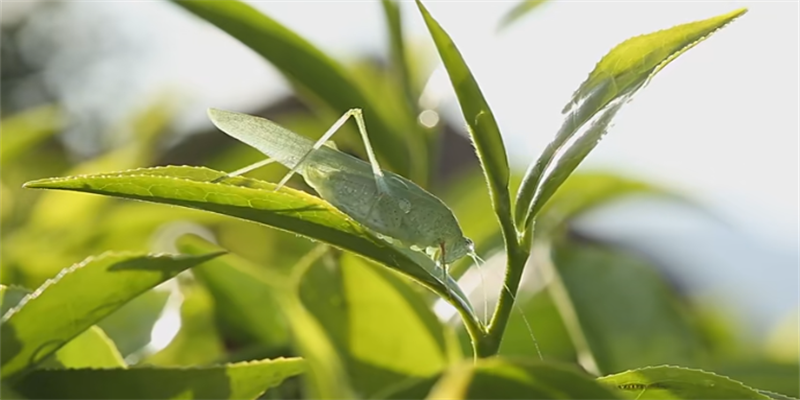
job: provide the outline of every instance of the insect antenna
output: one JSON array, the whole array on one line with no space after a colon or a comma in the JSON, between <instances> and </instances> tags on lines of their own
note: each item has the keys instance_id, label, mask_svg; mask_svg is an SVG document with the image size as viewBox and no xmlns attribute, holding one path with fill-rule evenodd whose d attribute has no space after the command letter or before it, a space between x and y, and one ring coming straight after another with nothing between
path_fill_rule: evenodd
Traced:
<instances>
[{"instance_id":1,"label":"insect antenna","mask_svg":"<svg viewBox=\"0 0 800 400\"><path fill-rule=\"evenodd\" d=\"M516 297L505 283L505 280L501 280L504 289L511 297L513 306L517 311L521 317L533 342L536 351L539 358L542 360L544 359L539 346L537 339L536 339L531 326L521 307L518 304ZM477 254L473 247L468 254L474 261L483 280L483 275L481 267L481 263L486 263ZM484 288L484 301L486 306L486 297Z\"/></svg>"},{"instance_id":2,"label":"insect antenna","mask_svg":"<svg viewBox=\"0 0 800 400\"><path fill-rule=\"evenodd\" d=\"M485 281L483 273L479 263L485 263L475 252L473 249L468 255L472 258L478 268L478 271L481 278L481 289L483 297L483 313L485 321L483 321L484 327L488 326L490 316L488 310L488 299L485 285Z\"/></svg>"}]
</instances>

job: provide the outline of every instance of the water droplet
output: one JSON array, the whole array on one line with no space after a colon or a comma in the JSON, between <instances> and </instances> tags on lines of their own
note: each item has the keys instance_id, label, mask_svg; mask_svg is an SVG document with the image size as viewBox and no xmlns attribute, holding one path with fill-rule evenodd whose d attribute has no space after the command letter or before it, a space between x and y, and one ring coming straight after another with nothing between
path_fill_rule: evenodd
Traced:
<instances>
[{"instance_id":1,"label":"water droplet","mask_svg":"<svg viewBox=\"0 0 800 400\"><path fill-rule=\"evenodd\" d=\"M402 211L407 214L408 213L409 213L411 209L411 202L405 199L400 199L399 202L399 206Z\"/></svg>"}]
</instances>

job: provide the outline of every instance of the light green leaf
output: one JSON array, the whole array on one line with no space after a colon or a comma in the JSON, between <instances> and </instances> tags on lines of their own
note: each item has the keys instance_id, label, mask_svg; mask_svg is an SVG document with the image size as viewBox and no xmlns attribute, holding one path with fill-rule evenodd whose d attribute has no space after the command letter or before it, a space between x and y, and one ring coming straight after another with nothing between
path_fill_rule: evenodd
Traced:
<instances>
[{"instance_id":1,"label":"light green leaf","mask_svg":"<svg viewBox=\"0 0 800 400\"><path fill-rule=\"evenodd\" d=\"M217 317L226 325L233 327L258 342L267 349L274 350L287 345L289 340L288 323L276 299L273 287L265 284L264 280L277 287L287 279L266 268L257 268L249 262L239 257L227 256L211 260L191 270L197 280L203 284L214 298ZM205 240L193 235L185 235L178 239L178 247L182 253L199 254L219 248L210 245Z\"/></svg>"},{"instance_id":2,"label":"light green leaf","mask_svg":"<svg viewBox=\"0 0 800 400\"><path fill-rule=\"evenodd\" d=\"M124 368L127 366L113 342L105 333L102 329L95 325L84 331L55 352L48 359L43 362L42 366L49 366L48 364L53 363L59 368L113 368L120 367Z\"/></svg>"},{"instance_id":3,"label":"light green leaf","mask_svg":"<svg viewBox=\"0 0 800 400\"><path fill-rule=\"evenodd\" d=\"M39 180L26 183L26 187L71 190L156 202L206 210L257 222L324 242L369 258L408 276L429 288L452 303L464 318L477 321L468 301L455 282L448 277L446 287L440 280L442 273L429 257L420 252L395 246L375 236L343 213L318 197L285 187L276 192L274 184L241 177L230 178L218 183L211 182L225 174L205 168L185 167L159 167L111 173Z\"/></svg>"},{"instance_id":4,"label":"light green leaf","mask_svg":"<svg viewBox=\"0 0 800 400\"><path fill-rule=\"evenodd\" d=\"M0 123L0 130L2 134L0 138L0 165L6 165L31 147L55 133L63 126L64 120L61 109L54 105L46 105L27 110L3 119Z\"/></svg>"},{"instance_id":5,"label":"light green leaf","mask_svg":"<svg viewBox=\"0 0 800 400\"><path fill-rule=\"evenodd\" d=\"M43 366L51 365L55 367L69 368L92 367L125 367L126 365L115 345L108 337L102 329L97 326L92 326L67 343L44 361ZM0 303L2 307L0 315L4 315L8 310L16 306L26 296L32 292L21 287L0 285Z\"/></svg>"},{"instance_id":6,"label":"light green leaf","mask_svg":"<svg viewBox=\"0 0 800 400\"><path fill-rule=\"evenodd\" d=\"M206 367L182 368L162 368L142 367L127 369L93 369L37 370L25 377L15 388L24 396L41 399L240 399L255 399L267 389L278 385L287 378L298 375L304 371L305 363L299 357L285 359L264 360Z\"/></svg>"},{"instance_id":7,"label":"light green leaf","mask_svg":"<svg viewBox=\"0 0 800 400\"><path fill-rule=\"evenodd\" d=\"M126 253L105 253L99 256L92 257L63 270L54 278L49 280L4 315L0 327L0 358L2 367L0 376L6 378L26 372L76 336L138 295L184 270L219 255L219 253L192 257L187 256L145 255Z\"/></svg>"},{"instance_id":8,"label":"light green leaf","mask_svg":"<svg viewBox=\"0 0 800 400\"><path fill-rule=\"evenodd\" d=\"M548 0L524 0L520 2L505 14L498 25L498 30L507 28L518 20L532 11L538 8Z\"/></svg>"},{"instance_id":9,"label":"light green leaf","mask_svg":"<svg viewBox=\"0 0 800 400\"><path fill-rule=\"evenodd\" d=\"M278 309L291 328L293 342L298 351L307 362L308 370L306 376L310 391L310 398L340 399L353 397L341 359L320 325L303 307L297 297L296 283L290 279L272 273L258 274L258 267L234 254L229 254L212 261L204 267L202 282L214 292L237 300L270 298L279 305ZM187 235L178 240L178 245L181 251L191 254L201 254L222 249L196 236ZM302 260L300 264L313 263L325 248L319 247ZM257 304L252 304L243 313L257 318ZM294 268L305 269L308 265L298 265ZM218 273L212 275L207 273L211 268Z\"/></svg>"},{"instance_id":10,"label":"light green leaf","mask_svg":"<svg viewBox=\"0 0 800 400\"><path fill-rule=\"evenodd\" d=\"M599 142L608 129L613 118L622 106L656 74L670 62L724 26L745 13L747 9L740 9L729 13L705 20L676 26L672 28L632 38L612 49L597 65L586 80L575 93L563 112L567 114L564 122L553 141L547 146L541 156L530 167L517 194L515 217L518 230L523 231L529 228L531 222L547 201L570 174Z\"/></svg>"},{"instance_id":11,"label":"light green leaf","mask_svg":"<svg viewBox=\"0 0 800 400\"><path fill-rule=\"evenodd\" d=\"M318 321L328 334L340 353L345 356L345 362L354 387L360 396L369 398L407 381L430 377L444 370L451 362L451 355L458 345L450 331L442 325L421 296L408 283L392 273L349 254L342 254L338 261L329 256L326 263L317 263L306 272L300 286L300 294L303 304Z\"/></svg>"},{"instance_id":12,"label":"light green leaf","mask_svg":"<svg viewBox=\"0 0 800 400\"><path fill-rule=\"evenodd\" d=\"M767 396L772 399L777 400L797 400L797 398L796 398L778 393L772 392L765 390L756 390L761 394Z\"/></svg>"},{"instance_id":13,"label":"light green leaf","mask_svg":"<svg viewBox=\"0 0 800 400\"><path fill-rule=\"evenodd\" d=\"M647 260L612 247L566 239L559 239L553 245L551 257L558 279L550 285L550 289L579 354L585 352L581 358L594 360L600 373L614 372L644 365L670 364L697 365L704 350L699 336L677 298L658 273ZM595 366L585 365L592 371Z\"/></svg>"},{"instance_id":14,"label":"light green leaf","mask_svg":"<svg viewBox=\"0 0 800 400\"><path fill-rule=\"evenodd\" d=\"M768 400L769 397L741 383L722 376L700 370L671 366L658 366L631 370L618 374L598 378L598 381L619 389L630 399L749 399Z\"/></svg>"},{"instance_id":15,"label":"light green leaf","mask_svg":"<svg viewBox=\"0 0 800 400\"><path fill-rule=\"evenodd\" d=\"M419 0L417 0L418 7L421 12L447 71L456 94L471 137L477 151L490 191L494 209L502 225L510 217L510 201L508 189L510 173L505 149L499 129L493 114L470 70L450 37L429 13Z\"/></svg>"},{"instance_id":16,"label":"light green leaf","mask_svg":"<svg viewBox=\"0 0 800 400\"><path fill-rule=\"evenodd\" d=\"M615 391L595 382L595 380L571 366L564 364L540 362L522 359L488 358L466 363L451 369L436 385L427 398L432 399L551 399L558 398L581 399L609 399L622 398Z\"/></svg>"},{"instance_id":17,"label":"light green leaf","mask_svg":"<svg viewBox=\"0 0 800 400\"><path fill-rule=\"evenodd\" d=\"M371 105L375 102L364 94L341 65L307 41L292 31L246 4L238 1L174 1L180 6L211 23L232 36L272 63L284 76L301 89L301 94L309 94L339 115L352 108L362 108L372 143L378 155L383 157L388 168L405 175L409 170L409 153L398 149L406 149L410 138L390 126L378 113L379 107Z\"/></svg>"}]
</instances>

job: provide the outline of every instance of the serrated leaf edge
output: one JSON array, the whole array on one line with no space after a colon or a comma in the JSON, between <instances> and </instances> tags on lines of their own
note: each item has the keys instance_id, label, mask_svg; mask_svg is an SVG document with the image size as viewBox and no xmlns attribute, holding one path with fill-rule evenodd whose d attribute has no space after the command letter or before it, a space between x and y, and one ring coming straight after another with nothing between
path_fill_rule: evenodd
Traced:
<instances>
[{"instance_id":1,"label":"serrated leaf edge","mask_svg":"<svg viewBox=\"0 0 800 400\"><path fill-rule=\"evenodd\" d=\"M24 296L17 305L9 309L0 319L0 323L5 323L25 306L29 302L37 298L48 288L56 284L67 275L91 263L113 257L126 258L147 258L151 259L164 258L171 258L176 260L192 258L208 257L208 256L225 254L227 252L221 251L207 254L200 256L172 253L161 252L157 253L146 253L127 251L107 251L97 255L91 255L80 261L62 269L53 277L48 279L41 285L30 293Z\"/></svg>"},{"instance_id":2,"label":"serrated leaf edge","mask_svg":"<svg viewBox=\"0 0 800 400\"><path fill-rule=\"evenodd\" d=\"M614 377L628 373L647 370L666 369L673 369L696 372L714 376L738 385L755 393L761 395L761 391L747 385L740 381L735 380L729 377L701 369L685 367L674 365L661 365L659 366L646 366L646 367L630 369L619 373L598 377L597 380Z\"/></svg>"}]
</instances>

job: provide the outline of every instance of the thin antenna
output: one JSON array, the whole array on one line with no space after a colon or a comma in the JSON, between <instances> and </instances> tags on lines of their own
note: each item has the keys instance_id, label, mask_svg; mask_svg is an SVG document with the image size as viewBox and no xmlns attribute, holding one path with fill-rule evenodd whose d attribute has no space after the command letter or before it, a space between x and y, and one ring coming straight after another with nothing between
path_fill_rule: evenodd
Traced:
<instances>
[{"instance_id":1,"label":"thin antenna","mask_svg":"<svg viewBox=\"0 0 800 400\"><path fill-rule=\"evenodd\" d=\"M519 306L513 292L509 289L504 280L501 279L504 289L512 297L513 306L521 316L523 321L534 344L537 354L542 361L544 359L537 340L536 339L531 326L523 311ZM483 276L481 267L481 263L486 263L477 254L473 248L468 254L473 259L483 280ZM484 293L485 295L485 288Z\"/></svg>"}]
</instances>

